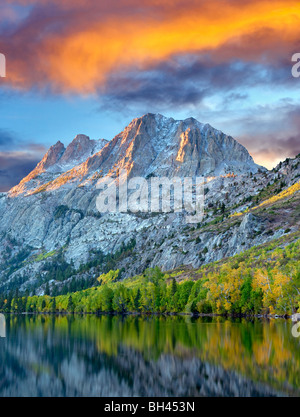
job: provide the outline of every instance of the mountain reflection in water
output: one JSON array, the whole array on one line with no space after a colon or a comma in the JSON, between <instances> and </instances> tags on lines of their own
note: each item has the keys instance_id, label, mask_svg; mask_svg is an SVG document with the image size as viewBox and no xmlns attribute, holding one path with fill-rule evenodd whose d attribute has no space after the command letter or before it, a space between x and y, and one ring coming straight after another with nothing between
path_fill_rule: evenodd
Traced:
<instances>
[{"instance_id":1,"label":"mountain reflection in water","mask_svg":"<svg viewBox=\"0 0 300 417\"><path fill-rule=\"evenodd\" d=\"M281 320L268 322L239 320L230 321L223 318L160 317L78 316L68 315L64 316L6 316L6 338L0 338L0 397L9 396L203 396L268 396L287 395L300 396L300 341L291 335L292 322Z\"/></svg>"}]
</instances>

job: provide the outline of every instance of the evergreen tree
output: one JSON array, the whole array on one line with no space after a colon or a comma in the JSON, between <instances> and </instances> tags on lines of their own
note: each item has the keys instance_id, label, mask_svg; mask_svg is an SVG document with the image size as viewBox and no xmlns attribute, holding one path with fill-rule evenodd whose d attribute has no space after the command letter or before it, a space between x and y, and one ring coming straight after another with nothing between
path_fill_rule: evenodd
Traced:
<instances>
[{"instance_id":1,"label":"evergreen tree","mask_svg":"<svg viewBox=\"0 0 300 417\"><path fill-rule=\"evenodd\" d=\"M47 280L45 291L45 295L50 295L50 290L49 283Z\"/></svg>"},{"instance_id":2,"label":"evergreen tree","mask_svg":"<svg viewBox=\"0 0 300 417\"><path fill-rule=\"evenodd\" d=\"M135 311L140 311L140 307L141 293L140 288L138 288L136 295L134 299L134 307Z\"/></svg>"},{"instance_id":3,"label":"evergreen tree","mask_svg":"<svg viewBox=\"0 0 300 417\"><path fill-rule=\"evenodd\" d=\"M54 313L56 312L56 299L55 296L52 300L52 309L51 307L52 313Z\"/></svg>"},{"instance_id":4,"label":"evergreen tree","mask_svg":"<svg viewBox=\"0 0 300 417\"><path fill-rule=\"evenodd\" d=\"M174 296L176 294L177 290L177 283L175 278L173 277L171 285L171 295Z\"/></svg>"},{"instance_id":5,"label":"evergreen tree","mask_svg":"<svg viewBox=\"0 0 300 417\"><path fill-rule=\"evenodd\" d=\"M70 312L74 312L74 306L72 296L71 294L68 299L67 311Z\"/></svg>"}]
</instances>

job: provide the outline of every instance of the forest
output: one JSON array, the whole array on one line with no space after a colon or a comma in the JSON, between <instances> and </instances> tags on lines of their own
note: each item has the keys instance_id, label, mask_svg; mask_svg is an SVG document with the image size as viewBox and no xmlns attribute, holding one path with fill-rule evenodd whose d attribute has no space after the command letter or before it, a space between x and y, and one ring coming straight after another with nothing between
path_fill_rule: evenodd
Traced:
<instances>
[{"instance_id":1,"label":"forest","mask_svg":"<svg viewBox=\"0 0 300 417\"><path fill-rule=\"evenodd\" d=\"M199 270L163 272L157 267L148 269L141 275L120 281L120 270L112 270L98 277L96 286L82 290L57 296L51 295L38 296L36 295L20 294L18 290L0 298L0 312L29 313L112 313L125 314L130 313L153 314L176 313L200 314L243 315L277 315L286 316L298 311L300 307L300 243L299 236L295 233L261 246L252 248L231 258L203 266Z\"/></svg>"}]
</instances>

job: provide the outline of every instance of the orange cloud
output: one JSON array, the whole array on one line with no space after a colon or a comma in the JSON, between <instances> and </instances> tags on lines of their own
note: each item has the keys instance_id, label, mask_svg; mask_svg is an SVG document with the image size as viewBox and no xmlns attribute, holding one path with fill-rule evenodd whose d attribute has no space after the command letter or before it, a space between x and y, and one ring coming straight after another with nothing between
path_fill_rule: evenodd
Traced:
<instances>
[{"instance_id":1,"label":"orange cloud","mask_svg":"<svg viewBox=\"0 0 300 417\"><path fill-rule=\"evenodd\" d=\"M226 1L213 0L207 3L191 1L185 9L181 0L169 0L161 10L157 0L147 0L144 5L158 8L158 14L151 13L142 17L138 14L107 14L96 19L93 15L93 5L88 1L76 0L75 4L82 7L83 1L86 5L85 13L90 6L90 12L93 17L91 24L87 24L86 17L75 13L69 23L74 23L57 34L44 35L37 43L39 33L28 32L33 39L32 56L22 61L14 54L8 73L8 80L11 84L26 87L38 83L50 83L53 88L59 91L89 94L105 87L106 82L111 75L119 72L135 69L145 70L175 55L217 51L221 52L218 59L238 58L260 60L263 52L278 54L278 47L282 54L288 53L290 46L300 39L300 6L298 1L291 0L257 1L247 1L242 6L239 2L230 0ZM22 41L22 31L11 45ZM61 3L66 7L71 4L66 0ZM27 70L32 57L32 69ZM24 0L23 4L31 3ZM39 3L49 3L45 0Z\"/></svg>"}]
</instances>

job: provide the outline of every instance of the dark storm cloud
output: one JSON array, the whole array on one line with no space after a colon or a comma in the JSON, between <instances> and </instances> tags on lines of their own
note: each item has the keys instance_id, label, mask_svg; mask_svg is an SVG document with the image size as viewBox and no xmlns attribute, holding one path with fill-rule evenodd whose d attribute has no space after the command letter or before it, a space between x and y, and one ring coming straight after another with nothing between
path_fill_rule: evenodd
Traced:
<instances>
[{"instance_id":1,"label":"dark storm cloud","mask_svg":"<svg viewBox=\"0 0 300 417\"><path fill-rule=\"evenodd\" d=\"M251 118L237 121L242 126L245 133L238 138L241 143L248 149L255 159L261 163L265 161L271 165L276 160L282 160L288 157L294 158L300 151L300 105L290 102L282 103L276 107L259 108L253 113ZM261 118L262 113L266 118Z\"/></svg>"},{"instance_id":2,"label":"dark storm cloud","mask_svg":"<svg viewBox=\"0 0 300 417\"><path fill-rule=\"evenodd\" d=\"M172 107L176 109L181 106L201 104L202 100L215 94L226 95L224 103L246 100L248 95L244 92L249 88L275 84L275 86L291 82L284 68L275 69L271 66L266 66L236 60L228 63L222 63L216 64L211 57L205 56L200 57L190 56L183 58L175 58L171 61L161 64L154 69L142 74L138 72L112 77L108 80L105 91L103 108L114 107L121 108L125 106L141 106L162 109Z\"/></svg>"},{"instance_id":3,"label":"dark storm cloud","mask_svg":"<svg viewBox=\"0 0 300 417\"><path fill-rule=\"evenodd\" d=\"M28 175L41 159L42 156L45 152L45 147L40 144L21 140L12 132L6 129L0 129L0 192L8 191L12 187L17 184L24 176Z\"/></svg>"},{"instance_id":4,"label":"dark storm cloud","mask_svg":"<svg viewBox=\"0 0 300 417\"><path fill-rule=\"evenodd\" d=\"M0 192L6 192L11 188L19 183L28 173L32 171L39 161L39 158L31 154L25 152L13 153L4 153L0 152Z\"/></svg>"}]
</instances>

